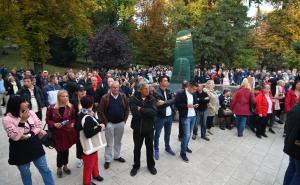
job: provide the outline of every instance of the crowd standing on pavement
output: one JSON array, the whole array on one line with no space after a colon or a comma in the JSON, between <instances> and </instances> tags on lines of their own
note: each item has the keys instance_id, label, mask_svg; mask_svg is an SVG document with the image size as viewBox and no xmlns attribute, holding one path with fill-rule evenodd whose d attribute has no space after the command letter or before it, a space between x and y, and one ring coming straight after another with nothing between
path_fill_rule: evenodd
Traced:
<instances>
[{"instance_id":1,"label":"crowd standing on pavement","mask_svg":"<svg viewBox=\"0 0 300 185\"><path fill-rule=\"evenodd\" d=\"M89 69L76 71L70 69L64 74L49 74L47 70L36 74L31 70L7 70L3 65L0 69L0 100L1 106L6 106L5 113L0 112L3 116L3 126L9 138L9 164L18 166L24 185L32 185L29 166L32 161L38 169L46 185L55 184L46 160L41 140L46 135L50 135L42 127L42 109L47 108L45 117L48 128L52 135L53 146L57 152L57 167L56 174L59 179L71 173L72 169L68 169L69 149L76 144L77 168L83 167L83 185L90 185L96 184L92 180L103 181L98 168L98 155L97 150L88 150L84 141L91 140L103 132L106 139L104 168L108 170L113 161L122 163L126 162L121 153L124 128L131 111L132 116L131 125L133 132L134 151L133 151L134 163L129 175L134 176L138 173L140 166L141 148L145 142L147 156L147 166L150 173L154 175L158 173L154 163L160 160L160 153L163 146L159 146L160 135L164 128L164 150L171 156L177 155L170 144L173 121L178 117L179 123L179 131L178 138L181 142L180 158L185 162L189 162L188 154L193 152L189 145L190 139L196 140L198 136L205 141L210 142L209 135L213 135L217 125L222 130L236 128L238 137L243 137L245 128L249 127L258 139L267 138L269 133L276 134L273 128L274 124L285 124L284 134L285 138L284 152L290 156L290 162L284 180L284 185L295 185L300 183L300 128L299 124L300 90L300 73L297 69L272 71L260 70L224 69L218 66L214 66L210 69L196 68L194 72L194 79L189 82L183 80L181 89L171 90L169 86L172 75L172 68L167 66L147 67L135 67L124 70ZM222 92L216 89L216 86L223 86Z\"/></svg>"}]
</instances>

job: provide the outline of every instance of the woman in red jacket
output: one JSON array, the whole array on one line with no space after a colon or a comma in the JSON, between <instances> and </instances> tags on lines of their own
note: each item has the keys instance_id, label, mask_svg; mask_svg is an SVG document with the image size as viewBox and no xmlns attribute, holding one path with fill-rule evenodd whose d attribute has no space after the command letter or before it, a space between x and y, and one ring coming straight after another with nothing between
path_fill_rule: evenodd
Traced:
<instances>
[{"instance_id":1,"label":"woman in red jacket","mask_svg":"<svg viewBox=\"0 0 300 185\"><path fill-rule=\"evenodd\" d=\"M76 143L76 137L77 139L75 128L74 130L74 125L76 118L75 108L69 103L69 99L68 92L64 90L60 90L57 95L57 104L50 106L47 110L46 117L46 121L50 129L52 130L54 139L55 146L54 146L57 151L57 175L60 179L62 176L62 170L67 174L71 174L71 170L67 166L68 163L69 149L72 145Z\"/></svg>"},{"instance_id":2,"label":"woman in red jacket","mask_svg":"<svg viewBox=\"0 0 300 185\"><path fill-rule=\"evenodd\" d=\"M256 131L256 135L259 139L260 138L262 137L260 136L267 137L266 133L266 128L267 124L270 120L272 116L273 110L273 104L275 101L272 96L271 91L270 85L265 85L262 90L256 97L256 109L258 117L258 122Z\"/></svg>"},{"instance_id":3,"label":"woman in red jacket","mask_svg":"<svg viewBox=\"0 0 300 185\"><path fill-rule=\"evenodd\" d=\"M292 90L289 91L286 96L285 103L285 112L288 113L295 104L300 101L300 81L296 81L293 86Z\"/></svg>"}]
</instances>

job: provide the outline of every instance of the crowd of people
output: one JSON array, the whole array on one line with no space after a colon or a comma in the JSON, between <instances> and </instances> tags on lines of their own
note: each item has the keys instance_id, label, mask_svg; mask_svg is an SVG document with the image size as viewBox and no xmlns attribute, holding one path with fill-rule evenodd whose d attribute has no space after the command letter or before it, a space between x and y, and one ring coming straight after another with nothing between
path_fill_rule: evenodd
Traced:
<instances>
[{"instance_id":1,"label":"crowd of people","mask_svg":"<svg viewBox=\"0 0 300 185\"><path fill-rule=\"evenodd\" d=\"M55 150L57 151L57 177L61 178L72 173L68 167L69 149L76 144L77 168L83 167L83 185L93 185L92 178L97 181L103 181L98 168L98 152L87 153L83 140L92 138L103 131L107 142L105 149L104 169L109 169L112 162L126 163L121 154L122 140L125 125L130 113L132 114L131 125L133 131L134 155L134 163L129 175L134 176L138 173L140 167L141 149L144 142L146 147L147 166L149 171L153 175L158 174L154 163L160 159L160 150L159 141L162 129L164 129L164 149L171 157L176 155L170 144L172 128L176 113L179 118L179 132L178 137L181 142L180 157L185 162L189 162L188 153L192 153L189 143L190 139L196 140L199 132L201 140L210 141L209 135L214 135L214 128L218 125L221 130L236 128L238 137L243 137L244 131L247 125L259 139L268 137L267 131L275 135L273 124L283 124L287 121L284 114L288 113L287 122L295 119L292 113L299 111L296 107L300 102L300 73L295 70L283 70L275 72L239 70L225 70L215 66L210 70L196 68L195 73L195 80L182 82L182 88L174 91L169 88L172 72L172 67L133 68L128 70L98 70L94 69L80 70L76 72L70 69L63 75L57 74L48 74L47 70L35 75L31 70L20 71L12 70L8 72L4 67L0 67L0 103L6 106L6 111L3 118L3 126L9 138L9 164L18 166L24 185L32 185L29 166L32 161L38 169L46 185L55 185L51 171L48 167L41 139L46 133L42 126L42 109L46 107L46 124L51 132ZM285 185L299 184L300 163L299 152L300 134L299 123L296 130L287 124L285 128L286 143L294 146L285 148L285 152L291 156L289 166L286 177L294 180L285 180ZM216 90L215 84L223 84L224 90L220 95ZM229 85L238 85L235 91L228 89ZM296 147L291 142L298 143Z\"/></svg>"}]
</instances>

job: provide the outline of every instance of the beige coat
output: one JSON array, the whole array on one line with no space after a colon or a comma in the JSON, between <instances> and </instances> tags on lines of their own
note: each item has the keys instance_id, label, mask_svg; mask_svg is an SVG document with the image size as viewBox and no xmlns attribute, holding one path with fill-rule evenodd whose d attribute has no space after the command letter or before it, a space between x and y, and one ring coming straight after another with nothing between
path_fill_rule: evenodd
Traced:
<instances>
[{"instance_id":1,"label":"beige coat","mask_svg":"<svg viewBox=\"0 0 300 185\"><path fill-rule=\"evenodd\" d=\"M219 106L219 99L217 93L216 94L215 90L209 90L205 88L204 90L208 95L210 99L209 103L208 104L208 116L216 116L218 114Z\"/></svg>"}]
</instances>

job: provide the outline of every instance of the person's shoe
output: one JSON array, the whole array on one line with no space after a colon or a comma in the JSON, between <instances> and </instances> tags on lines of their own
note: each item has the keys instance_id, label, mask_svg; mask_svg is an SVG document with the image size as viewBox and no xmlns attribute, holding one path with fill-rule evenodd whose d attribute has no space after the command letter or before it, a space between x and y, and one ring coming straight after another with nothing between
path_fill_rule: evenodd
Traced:
<instances>
[{"instance_id":1,"label":"person's shoe","mask_svg":"<svg viewBox=\"0 0 300 185\"><path fill-rule=\"evenodd\" d=\"M97 185L95 183L91 182L90 184L86 184L89 185ZM84 183L83 185L85 185Z\"/></svg>"},{"instance_id":2,"label":"person's shoe","mask_svg":"<svg viewBox=\"0 0 300 185\"><path fill-rule=\"evenodd\" d=\"M159 151L155 151L154 154L154 156L155 160L159 160Z\"/></svg>"},{"instance_id":3,"label":"person's shoe","mask_svg":"<svg viewBox=\"0 0 300 185\"><path fill-rule=\"evenodd\" d=\"M71 170L66 167L63 167L64 174L65 172L68 176L69 175L71 174Z\"/></svg>"},{"instance_id":4,"label":"person's shoe","mask_svg":"<svg viewBox=\"0 0 300 185\"><path fill-rule=\"evenodd\" d=\"M77 166L76 164L77 168L81 168L83 165L83 160L81 159L80 158L77 162Z\"/></svg>"},{"instance_id":5,"label":"person's shoe","mask_svg":"<svg viewBox=\"0 0 300 185\"><path fill-rule=\"evenodd\" d=\"M157 171L155 167L149 167L148 169L152 175L156 175L157 173Z\"/></svg>"},{"instance_id":6,"label":"person's shoe","mask_svg":"<svg viewBox=\"0 0 300 185\"><path fill-rule=\"evenodd\" d=\"M168 154L169 154L173 156L175 156L176 155L174 151L170 148L165 150Z\"/></svg>"},{"instance_id":7,"label":"person's shoe","mask_svg":"<svg viewBox=\"0 0 300 185\"><path fill-rule=\"evenodd\" d=\"M268 136L266 134L262 134L262 136L267 138Z\"/></svg>"},{"instance_id":8,"label":"person's shoe","mask_svg":"<svg viewBox=\"0 0 300 185\"><path fill-rule=\"evenodd\" d=\"M269 128L269 131L273 134L275 134L275 131L271 128Z\"/></svg>"},{"instance_id":9,"label":"person's shoe","mask_svg":"<svg viewBox=\"0 0 300 185\"><path fill-rule=\"evenodd\" d=\"M101 182L105 179L99 175L100 176L94 177L93 178L93 179L98 181Z\"/></svg>"},{"instance_id":10,"label":"person's shoe","mask_svg":"<svg viewBox=\"0 0 300 185\"><path fill-rule=\"evenodd\" d=\"M110 163L109 162L105 162L104 167L105 169L109 169L110 165Z\"/></svg>"},{"instance_id":11,"label":"person's shoe","mask_svg":"<svg viewBox=\"0 0 300 185\"><path fill-rule=\"evenodd\" d=\"M220 127L221 130L225 130L225 128L224 127Z\"/></svg>"},{"instance_id":12,"label":"person's shoe","mask_svg":"<svg viewBox=\"0 0 300 185\"><path fill-rule=\"evenodd\" d=\"M139 169L137 168L135 168L133 167L130 173L130 174L132 177L136 175Z\"/></svg>"},{"instance_id":13,"label":"person's shoe","mask_svg":"<svg viewBox=\"0 0 300 185\"><path fill-rule=\"evenodd\" d=\"M212 131L209 129L207 132L211 135L213 135Z\"/></svg>"},{"instance_id":14,"label":"person's shoe","mask_svg":"<svg viewBox=\"0 0 300 185\"><path fill-rule=\"evenodd\" d=\"M200 137L203 139L207 141L211 141L210 140L209 138L205 136L206 137Z\"/></svg>"},{"instance_id":15,"label":"person's shoe","mask_svg":"<svg viewBox=\"0 0 300 185\"><path fill-rule=\"evenodd\" d=\"M192 150L188 148L187 148L186 152L191 153L192 153Z\"/></svg>"},{"instance_id":16,"label":"person's shoe","mask_svg":"<svg viewBox=\"0 0 300 185\"><path fill-rule=\"evenodd\" d=\"M189 162L189 160L186 155L180 155L183 161L187 163Z\"/></svg>"},{"instance_id":17,"label":"person's shoe","mask_svg":"<svg viewBox=\"0 0 300 185\"><path fill-rule=\"evenodd\" d=\"M193 135L192 138L194 140L196 140L197 136L195 135Z\"/></svg>"},{"instance_id":18,"label":"person's shoe","mask_svg":"<svg viewBox=\"0 0 300 185\"><path fill-rule=\"evenodd\" d=\"M256 134L256 137L260 139L262 138L260 135Z\"/></svg>"},{"instance_id":19,"label":"person's shoe","mask_svg":"<svg viewBox=\"0 0 300 185\"><path fill-rule=\"evenodd\" d=\"M243 137L243 134L238 134L238 137Z\"/></svg>"},{"instance_id":20,"label":"person's shoe","mask_svg":"<svg viewBox=\"0 0 300 185\"><path fill-rule=\"evenodd\" d=\"M126 162L124 158L120 157L117 159L113 159L116 161L120 162L121 163L125 163Z\"/></svg>"},{"instance_id":21,"label":"person's shoe","mask_svg":"<svg viewBox=\"0 0 300 185\"><path fill-rule=\"evenodd\" d=\"M57 176L58 178L62 178L62 175L63 173L61 168L58 168L57 171Z\"/></svg>"}]
</instances>

